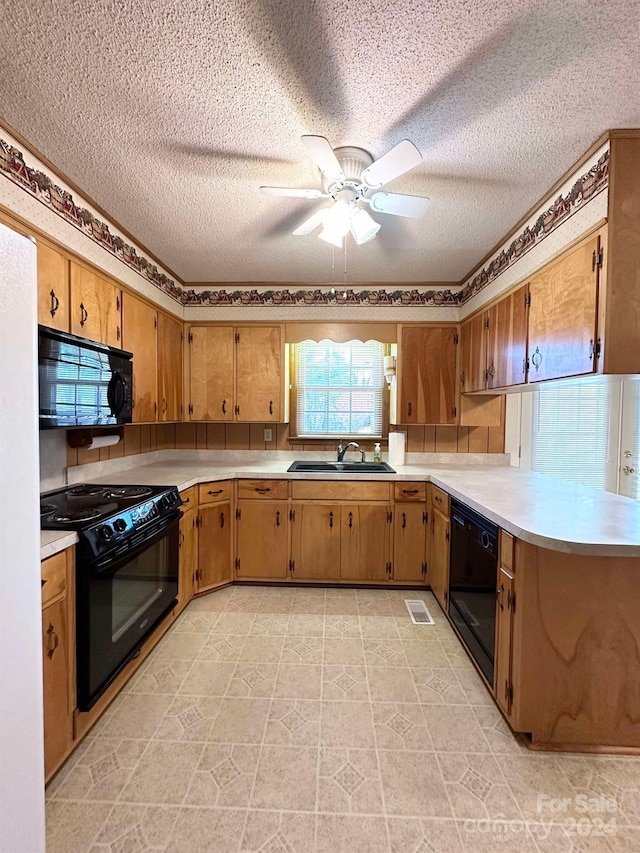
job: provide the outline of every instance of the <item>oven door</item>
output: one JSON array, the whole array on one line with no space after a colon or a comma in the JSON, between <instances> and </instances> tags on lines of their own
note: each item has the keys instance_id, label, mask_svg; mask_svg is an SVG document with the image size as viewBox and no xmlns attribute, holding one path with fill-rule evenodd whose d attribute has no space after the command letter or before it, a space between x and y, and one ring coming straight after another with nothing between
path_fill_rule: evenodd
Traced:
<instances>
[{"instance_id":1,"label":"oven door","mask_svg":"<svg viewBox=\"0 0 640 853\"><path fill-rule=\"evenodd\" d=\"M178 556L179 516L151 535L137 547L114 557L88 565L77 567L76 611L77 625L77 669L78 707L82 712L89 709L130 659L136 654L143 641L175 605L178 589Z\"/></svg>"}]
</instances>

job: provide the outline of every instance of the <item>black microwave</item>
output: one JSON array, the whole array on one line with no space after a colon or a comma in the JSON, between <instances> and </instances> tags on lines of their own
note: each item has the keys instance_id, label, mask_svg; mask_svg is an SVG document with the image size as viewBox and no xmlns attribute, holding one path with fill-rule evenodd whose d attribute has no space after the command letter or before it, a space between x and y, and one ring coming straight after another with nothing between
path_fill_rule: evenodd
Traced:
<instances>
[{"instance_id":1,"label":"black microwave","mask_svg":"<svg viewBox=\"0 0 640 853\"><path fill-rule=\"evenodd\" d=\"M106 426L132 423L132 353L115 348L39 325L39 428Z\"/></svg>"}]
</instances>

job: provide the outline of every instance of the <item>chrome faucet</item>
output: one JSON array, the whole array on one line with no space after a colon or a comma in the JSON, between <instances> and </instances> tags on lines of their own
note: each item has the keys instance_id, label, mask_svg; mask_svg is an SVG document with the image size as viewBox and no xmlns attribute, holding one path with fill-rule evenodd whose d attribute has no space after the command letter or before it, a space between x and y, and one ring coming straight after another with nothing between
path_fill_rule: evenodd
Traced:
<instances>
[{"instance_id":1,"label":"chrome faucet","mask_svg":"<svg viewBox=\"0 0 640 853\"><path fill-rule=\"evenodd\" d=\"M343 462L345 454L350 447L352 447L355 449L359 449L359 443L352 441L348 443L343 447L341 440L337 449L337 462ZM365 455L363 451L360 451L361 455L361 461L365 461L364 460Z\"/></svg>"}]
</instances>

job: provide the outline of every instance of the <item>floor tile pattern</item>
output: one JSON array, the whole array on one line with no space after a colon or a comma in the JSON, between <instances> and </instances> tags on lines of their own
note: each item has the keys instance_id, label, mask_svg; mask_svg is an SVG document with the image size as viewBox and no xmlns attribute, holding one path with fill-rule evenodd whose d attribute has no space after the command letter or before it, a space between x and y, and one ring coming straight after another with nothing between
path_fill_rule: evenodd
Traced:
<instances>
[{"instance_id":1,"label":"floor tile pattern","mask_svg":"<svg viewBox=\"0 0 640 853\"><path fill-rule=\"evenodd\" d=\"M432 596L412 591L233 586L193 601L47 788L47 853L404 853L459 853L494 850L539 853L569 853L640 850L640 757L533 753L513 736ZM413 626L403 601L406 597L423 598L436 622L431 626Z\"/></svg>"}]
</instances>

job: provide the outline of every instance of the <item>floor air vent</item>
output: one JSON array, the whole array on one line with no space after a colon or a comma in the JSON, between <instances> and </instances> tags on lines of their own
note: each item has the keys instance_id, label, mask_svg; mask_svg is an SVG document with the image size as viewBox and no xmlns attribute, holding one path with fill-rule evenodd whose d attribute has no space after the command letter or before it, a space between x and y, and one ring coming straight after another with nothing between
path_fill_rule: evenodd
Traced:
<instances>
[{"instance_id":1,"label":"floor air vent","mask_svg":"<svg viewBox=\"0 0 640 853\"><path fill-rule=\"evenodd\" d=\"M411 617L413 623L419 625L431 625L435 624L431 615L422 600L405 600L405 604Z\"/></svg>"}]
</instances>

